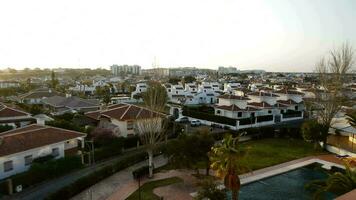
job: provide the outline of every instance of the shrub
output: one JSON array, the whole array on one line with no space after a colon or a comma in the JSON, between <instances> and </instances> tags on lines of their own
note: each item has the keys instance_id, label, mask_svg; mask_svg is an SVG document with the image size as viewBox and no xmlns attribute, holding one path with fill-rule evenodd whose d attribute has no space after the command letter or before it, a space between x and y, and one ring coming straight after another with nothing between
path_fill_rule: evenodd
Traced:
<instances>
[{"instance_id":1,"label":"shrub","mask_svg":"<svg viewBox=\"0 0 356 200\"><path fill-rule=\"evenodd\" d=\"M52 155L46 155L48 156L44 156L36 158L33 160L33 163L44 163L48 161L53 159L55 157Z\"/></svg>"},{"instance_id":2,"label":"shrub","mask_svg":"<svg viewBox=\"0 0 356 200\"><path fill-rule=\"evenodd\" d=\"M82 167L81 159L77 156L73 156L71 157L62 158L55 160L50 160L44 163L40 163L34 162L28 171L21 173L15 175L10 177L13 182L13 186L21 185L25 188L52 178L58 177L69 172ZM6 183L2 182L0 188L3 189L7 187L4 184ZM6 190L1 191L5 192Z\"/></svg>"},{"instance_id":3,"label":"shrub","mask_svg":"<svg viewBox=\"0 0 356 200\"><path fill-rule=\"evenodd\" d=\"M129 136L125 138L124 139L123 144L125 149L127 149L137 147L137 142L141 140L140 139L139 136L135 135L136 136ZM142 144L140 141L140 145Z\"/></svg>"},{"instance_id":4,"label":"shrub","mask_svg":"<svg viewBox=\"0 0 356 200\"><path fill-rule=\"evenodd\" d=\"M140 152L133 155L128 156L122 160L118 161L112 165L99 169L90 174L83 177L79 179L71 184L64 187L45 198L47 200L56 200L69 199L80 192L89 187L119 171L145 159L146 157L146 153L144 152Z\"/></svg>"},{"instance_id":5,"label":"shrub","mask_svg":"<svg viewBox=\"0 0 356 200\"><path fill-rule=\"evenodd\" d=\"M231 125L232 126L236 126L236 119L234 119L226 117L216 115L203 112L192 110L185 107L184 106L182 114L185 116L187 116L203 120L205 120L218 123Z\"/></svg>"},{"instance_id":6,"label":"shrub","mask_svg":"<svg viewBox=\"0 0 356 200\"><path fill-rule=\"evenodd\" d=\"M13 126L7 125L0 125L0 133L3 132L10 130L14 129L13 128Z\"/></svg>"},{"instance_id":7,"label":"shrub","mask_svg":"<svg viewBox=\"0 0 356 200\"><path fill-rule=\"evenodd\" d=\"M134 178L134 179L138 179L148 175L149 173L149 166L143 166L133 171L132 174Z\"/></svg>"}]
</instances>

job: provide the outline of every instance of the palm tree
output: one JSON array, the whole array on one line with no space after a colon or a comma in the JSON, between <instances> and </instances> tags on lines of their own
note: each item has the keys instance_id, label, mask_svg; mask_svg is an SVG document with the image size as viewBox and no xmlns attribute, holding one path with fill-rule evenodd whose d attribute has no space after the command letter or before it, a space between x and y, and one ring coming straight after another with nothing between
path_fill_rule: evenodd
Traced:
<instances>
[{"instance_id":1,"label":"palm tree","mask_svg":"<svg viewBox=\"0 0 356 200\"><path fill-rule=\"evenodd\" d=\"M241 186L240 180L238 176L239 173L244 172L249 169L247 167L245 158L247 154L247 151L242 149L238 142L240 137L232 137L232 135L226 135L220 144L215 145L211 150L210 154L211 168L216 171L218 176L224 179L224 186L232 191L232 196L233 200L238 200L238 192Z\"/></svg>"},{"instance_id":2,"label":"palm tree","mask_svg":"<svg viewBox=\"0 0 356 200\"><path fill-rule=\"evenodd\" d=\"M354 113L352 114L348 114L347 113L346 118L351 126L354 128L356 128L356 114ZM354 151L353 146L355 138L354 140L354 138L355 134L352 134L352 144L351 142L352 146L352 151Z\"/></svg>"},{"instance_id":3,"label":"palm tree","mask_svg":"<svg viewBox=\"0 0 356 200\"><path fill-rule=\"evenodd\" d=\"M327 192L329 192L333 193L337 195L341 195L353 190L356 188L356 168L351 166L349 163L345 162L345 166L346 168L345 173L337 172L331 175L325 180L319 180L313 181L305 186L309 189L315 190L315 192L313 196L313 199L322 199L324 194Z\"/></svg>"}]
</instances>

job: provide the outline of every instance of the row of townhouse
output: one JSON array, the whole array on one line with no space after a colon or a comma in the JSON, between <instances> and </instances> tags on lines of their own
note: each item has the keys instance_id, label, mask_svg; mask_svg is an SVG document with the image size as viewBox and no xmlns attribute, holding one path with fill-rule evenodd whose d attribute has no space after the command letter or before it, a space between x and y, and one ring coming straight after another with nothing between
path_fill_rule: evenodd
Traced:
<instances>
[{"instance_id":1,"label":"row of townhouse","mask_svg":"<svg viewBox=\"0 0 356 200\"><path fill-rule=\"evenodd\" d=\"M236 125L229 127L233 129L238 129L268 125L294 120L298 120L303 119L304 106L303 97L303 93L293 90L278 90L280 91L266 92L251 92L244 96L240 96L229 94L221 95L217 97L217 102L214 106L214 115L225 117L236 120ZM177 113L177 108L172 107L171 113ZM210 126L213 122L204 121L202 122ZM179 113L182 115L182 109Z\"/></svg>"},{"instance_id":2,"label":"row of townhouse","mask_svg":"<svg viewBox=\"0 0 356 200\"><path fill-rule=\"evenodd\" d=\"M217 97L224 93L228 93L232 94L236 92L234 91L242 87L240 83L225 83L222 90L220 83L216 82L203 82L199 84L195 83L177 84L176 85L172 84L165 84L164 86L166 89L168 96L170 102L189 105L206 104L215 104L217 101ZM135 90L131 94L131 98L136 98L142 93L146 92L149 86L145 83L138 83Z\"/></svg>"},{"instance_id":3,"label":"row of townhouse","mask_svg":"<svg viewBox=\"0 0 356 200\"><path fill-rule=\"evenodd\" d=\"M168 84L165 85L170 102L185 104L189 105L196 104L213 104L217 102L217 96L221 95L222 92L220 88L220 84L216 82L203 82L200 84L192 83L188 83L184 85L184 86L180 84L176 85L172 85Z\"/></svg>"}]
</instances>

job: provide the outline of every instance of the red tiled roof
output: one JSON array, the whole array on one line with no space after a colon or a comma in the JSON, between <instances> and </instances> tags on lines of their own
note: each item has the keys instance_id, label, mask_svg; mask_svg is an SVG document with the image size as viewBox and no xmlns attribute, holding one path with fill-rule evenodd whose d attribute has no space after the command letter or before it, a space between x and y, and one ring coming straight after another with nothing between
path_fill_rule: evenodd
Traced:
<instances>
[{"instance_id":1,"label":"red tiled roof","mask_svg":"<svg viewBox=\"0 0 356 200\"><path fill-rule=\"evenodd\" d=\"M120 104L116 104L110 105L106 108L108 109L102 110L92 111L85 113L85 117L86 116L93 119L98 120L98 118L100 115L100 113L106 110L108 110L121 107L126 105L128 104L124 104L118 103Z\"/></svg>"},{"instance_id":2,"label":"red tiled roof","mask_svg":"<svg viewBox=\"0 0 356 200\"><path fill-rule=\"evenodd\" d=\"M253 93L249 93L246 95L257 96L261 96L276 97L280 97L277 95L272 93L260 92L251 92Z\"/></svg>"},{"instance_id":3,"label":"red tiled roof","mask_svg":"<svg viewBox=\"0 0 356 200\"><path fill-rule=\"evenodd\" d=\"M104 117L113 118L121 121L138 119L155 117L159 116L163 118L164 114L153 111L150 110L145 108L130 104L122 104L121 106L113 107L115 108L110 108L107 110L98 111L92 112L87 112L85 115L91 118L98 120L101 116Z\"/></svg>"},{"instance_id":4,"label":"red tiled roof","mask_svg":"<svg viewBox=\"0 0 356 200\"><path fill-rule=\"evenodd\" d=\"M277 102L282 104L289 105L298 104L298 103L290 99L286 100L277 100Z\"/></svg>"},{"instance_id":5,"label":"red tiled roof","mask_svg":"<svg viewBox=\"0 0 356 200\"><path fill-rule=\"evenodd\" d=\"M237 106L233 104L233 105L228 106L226 105L222 105L218 106L220 105L215 106L215 108L222 109L222 110L237 111L243 111L246 109L242 109Z\"/></svg>"},{"instance_id":6,"label":"red tiled roof","mask_svg":"<svg viewBox=\"0 0 356 200\"><path fill-rule=\"evenodd\" d=\"M225 94L226 95L222 95L217 98L228 99L244 100L251 100L249 98L242 96L233 95L229 95Z\"/></svg>"},{"instance_id":7,"label":"red tiled roof","mask_svg":"<svg viewBox=\"0 0 356 200\"><path fill-rule=\"evenodd\" d=\"M0 104L0 118L15 117L26 116L30 116L30 114L23 111L3 105Z\"/></svg>"},{"instance_id":8,"label":"red tiled roof","mask_svg":"<svg viewBox=\"0 0 356 200\"><path fill-rule=\"evenodd\" d=\"M84 137L87 136L83 133L78 132L54 127L37 125L29 125L29 126L22 128L11 130L0 134L0 156L4 156L13 154L40 147L56 143L80 137Z\"/></svg>"},{"instance_id":9,"label":"red tiled roof","mask_svg":"<svg viewBox=\"0 0 356 200\"><path fill-rule=\"evenodd\" d=\"M244 109L240 108L237 106L233 104L233 105L228 106L226 105L222 105L218 106L220 105L215 106L215 108L222 109L222 110L235 111L256 111L261 110L256 108L251 107L247 107Z\"/></svg>"},{"instance_id":10,"label":"red tiled roof","mask_svg":"<svg viewBox=\"0 0 356 200\"><path fill-rule=\"evenodd\" d=\"M259 107L265 108L269 108L273 107L273 106L265 102L251 102L247 104L249 105Z\"/></svg>"}]
</instances>

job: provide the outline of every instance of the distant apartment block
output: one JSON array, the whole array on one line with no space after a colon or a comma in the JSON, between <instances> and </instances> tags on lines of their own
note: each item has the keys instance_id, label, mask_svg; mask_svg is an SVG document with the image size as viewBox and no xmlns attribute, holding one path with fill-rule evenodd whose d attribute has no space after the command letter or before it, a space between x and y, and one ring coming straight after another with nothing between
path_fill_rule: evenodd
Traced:
<instances>
[{"instance_id":1,"label":"distant apartment block","mask_svg":"<svg viewBox=\"0 0 356 200\"><path fill-rule=\"evenodd\" d=\"M237 73L238 71L236 67L222 67L222 66L218 68L218 73L221 74L226 74Z\"/></svg>"},{"instance_id":2,"label":"distant apartment block","mask_svg":"<svg viewBox=\"0 0 356 200\"><path fill-rule=\"evenodd\" d=\"M137 75L141 74L141 66L135 65L112 65L111 68L112 74L116 76L129 74L133 74Z\"/></svg>"},{"instance_id":3,"label":"distant apartment block","mask_svg":"<svg viewBox=\"0 0 356 200\"><path fill-rule=\"evenodd\" d=\"M7 88L13 88L20 87L20 83L16 81L1 81L0 79L0 89Z\"/></svg>"}]
</instances>

